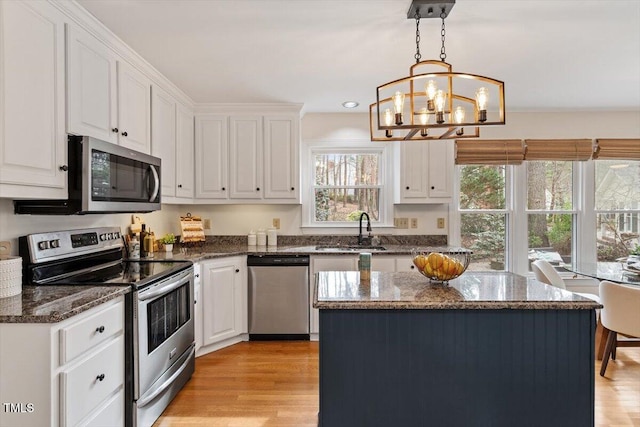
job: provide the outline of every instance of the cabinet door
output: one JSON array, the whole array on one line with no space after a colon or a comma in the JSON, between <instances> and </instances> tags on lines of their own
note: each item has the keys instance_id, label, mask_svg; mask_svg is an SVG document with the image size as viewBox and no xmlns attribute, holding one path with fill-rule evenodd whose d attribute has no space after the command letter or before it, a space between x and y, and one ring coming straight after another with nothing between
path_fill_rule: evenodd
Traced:
<instances>
[{"instance_id":1,"label":"cabinet door","mask_svg":"<svg viewBox=\"0 0 640 427\"><path fill-rule=\"evenodd\" d=\"M373 271L392 272L396 271L396 259L391 256L377 255L373 255L371 261L371 270ZM357 263L356 266L357 269Z\"/></svg>"},{"instance_id":2,"label":"cabinet door","mask_svg":"<svg viewBox=\"0 0 640 427\"><path fill-rule=\"evenodd\" d=\"M59 168L66 164L66 134L64 124L65 101L64 90L64 18L54 7L44 2L0 2L0 53L2 68L0 75L0 124L0 179L3 197L26 197L67 198L67 174Z\"/></svg>"},{"instance_id":3,"label":"cabinet door","mask_svg":"<svg viewBox=\"0 0 640 427\"><path fill-rule=\"evenodd\" d=\"M228 132L227 117L219 115L196 116L195 123L195 138L196 142L195 149L195 198L200 199L226 199L228 195Z\"/></svg>"},{"instance_id":4,"label":"cabinet door","mask_svg":"<svg viewBox=\"0 0 640 427\"><path fill-rule=\"evenodd\" d=\"M298 156L299 132L296 118L284 116L264 116L264 123L264 199L289 199L295 202L299 200L299 161Z\"/></svg>"},{"instance_id":5,"label":"cabinet door","mask_svg":"<svg viewBox=\"0 0 640 427\"><path fill-rule=\"evenodd\" d=\"M149 79L130 65L122 61L117 61L118 83L118 124L119 132L118 141L119 145L141 152L149 154L151 150L150 128L151 110L150 97L151 85Z\"/></svg>"},{"instance_id":6,"label":"cabinet door","mask_svg":"<svg viewBox=\"0 0 640 427\"><path fill-rule=\"evenodd\" d=\"M202 284L203 318L203 345L209 345L228 338L234 337L242 333L243 325L242 319L243 311L241 306L242 296L240 268L236 263L202 262L203 280Z\"/></svg>"},{"instance_id":7,"label":"cabinet door","mask_svg":"<svg viewBox=\"0 0 640 427\"><path fill-rule=\"evenodd\" d=\"M428 175L426 170L427 166L426 161L428 157L428 143L424 141L402 141L400 149L401 154L401 168L400 172L401 176L401 186L400 191L401 197L401 201L409 203L414 202L420 202L428 197Z\"/></svg>"},{"instance_id":8,"label":"cabinet door","mask_svg":"<svg viewBox=\"0 0 640 427\"><path fill-rule=\"evenodd\" d=\"M192 111L178 102L176 109L177 136L175 160L176 158L176 197L194 198L194 115Z\"/></svg>"},{"instance_id":9,"label":"cabinet door","mask_svg":"<svg viewBox=\"0 0 640 427\"><path fill-rule=\"evenodd\" d=\"M152 118L151 122L152 130L152 155L162 158L161 171L162 196L167 197L176 197L176 104L174 98L166 92L157 86L153 86L152 91Z\"/></svg>"},{"instance_id":10,"label":"cabinet door","mask_svg":"<svg viewBox=\"0 0 640 427\"><path fill-rule=\"evenodd\" d=\"M262 132L262 116L232 116L229 121L230 125L229 151L231 188L230 197L236 199L261 199L264 191L262 187Z\"/></svg>"},{"instance_id":11,"label":"cabinet door","mask_svg":"<svg viewBox=\"0 0 640 427\"><path fill-rule=\"evenodd\" d=\"M114 143L118 143L118 134L116 112L117 108L116 103L117 96L116 87L116 57L104 44L84 30L68 23L66 27L67 55L67 133L90 136Z\"/></svg>"},{"instance_id":12,"label":"cabinet door","mask_svg":"<svg viewBox=\"0 0 640 427\"><path fill-rule=\"evenodd\" d=\"M429 141L429 159L428 163L429 185L429 197L434 198L452 198L453 178L454 146L453 141L444 140L439 141Z\"/></svg>"},{"instance_id":13,"label":"cabinet door","mask_svg":"<svg viewBox=\"0 0 640 427\"><path fill-rule=\"evenodd\" d=\"M396 270L394 271L402 272L417 271L416 267L415 266L412 261L412 257L410 256L404 256L400 257L396 257Z\"/></svg>"},{"instance_id":14,"label":"cabinet door","mask_svg":"<svg viewBox=\"0 0 640 427\"><path fill-rule=\"evenodd\" d=\"M353 271L357 270L357 263L358 257L349 255L342 256L315 256L311 257L311 266L312 276L310 282L310 333L314 334L319 332L319 310L313 307L313 300L315 281L315 273L322 271Z\"/></svg>"}]
</instances>

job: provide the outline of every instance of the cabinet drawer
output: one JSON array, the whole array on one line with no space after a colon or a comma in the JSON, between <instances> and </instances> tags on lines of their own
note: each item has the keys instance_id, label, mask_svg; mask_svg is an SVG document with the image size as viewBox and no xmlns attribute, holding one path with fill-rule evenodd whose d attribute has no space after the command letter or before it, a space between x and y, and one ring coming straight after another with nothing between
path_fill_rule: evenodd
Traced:
<instances>
[{"instance_id":1,"label":"cabinet drawer","mask_svg":"<svg viewBox=\"0 0 640 427\"><path fill-rule=\"evenodd\" d=\"M90 418L82 423L83 426L92 427L121 427L125 425L125 412L124 390L120 390L116 395L111 398L102 406L96 409L94 414L91 414Z\"/></svg>"},{"instance_id":2,"label":"cabinet drawer","mask_svg":"<svg viewBox=\"0 0 640 427\"><path fill-rule=\"evenodd\" d=\"M108 345L101 351L73 368L61 373L60 389L61 399L61 426L74 426L83 418L95 410L98 405L119 389L123 388L124 378L124 338L120 337Z\"/></svg>"},{"instance_id":3,"label":"cabinet drawer","mask_svg":"<svg viewBox=\"0 0 640 427\"><path fill-rule=\"evenodd\" d=\"M120 302L94 314L89 317L60 330L60 365L63 365L93 347L115 335L122 333L124 321L124 303Z\"/></svg>"}]
</instances>

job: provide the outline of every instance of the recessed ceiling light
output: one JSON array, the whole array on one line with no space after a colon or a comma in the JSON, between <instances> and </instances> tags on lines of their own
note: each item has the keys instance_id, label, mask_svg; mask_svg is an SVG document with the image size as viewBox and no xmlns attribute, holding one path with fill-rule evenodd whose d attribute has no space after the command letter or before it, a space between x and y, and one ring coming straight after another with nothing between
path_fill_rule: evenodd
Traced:
<instances>
[{"instance_id":1,"label":"recessed ceiling light","mask_svg":"<svg viewBox=\"0 0 640 427\"><path fill-rule=\"evenodd\" d=\"M354 101L346 101L342 103L342 106L349 109L357 107L359 104L358 102Z\"/></svg>"}]
</instances>

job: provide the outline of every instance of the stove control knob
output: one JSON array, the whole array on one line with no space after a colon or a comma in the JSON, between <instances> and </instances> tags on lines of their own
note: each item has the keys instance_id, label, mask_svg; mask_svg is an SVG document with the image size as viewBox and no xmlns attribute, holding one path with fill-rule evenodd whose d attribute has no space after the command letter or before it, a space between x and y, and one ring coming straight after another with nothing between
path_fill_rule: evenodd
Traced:
<instances>
[{"instance_id":1,"label":"stove control knob","mask_svg":"<svg viewBox=\"0 0 640 427\"><path fill-rule=\"evenodd\" d=\"M49 242L50 248L58 248L60 245L60 243L58 239L54 240L52 240Z\"/></svg>"},{"instance_id":2,"label":"stove control knob","mask_svg":"<svg viewBox=\"0 0 640 427\"><path fill-rule=\"evenodd\" d=\"M105 241L107 237L107 235L105 234L101 234L99 238L100 238L100 241Z\"/></svg>"},{"instance_id":3,"label":"stove control knob","mask_svg":"<svg viewBox=\"0 0 640 427\"><path fill-rule=\"evenodd\" d=\"M38 243L38 248L41 250L49 249L49 241L42 241Z\"/></svg>"},{"instance_id":4,"label":"stove control knob","mask_svg":"<svg viewBox=\"0 0 640 427\"><path fill-rule=\"evenodd\" d=\"M120 239L120 237L121 237L119 232L115 232L114 235L114 239Z\"/></svg>"}]
</instances>

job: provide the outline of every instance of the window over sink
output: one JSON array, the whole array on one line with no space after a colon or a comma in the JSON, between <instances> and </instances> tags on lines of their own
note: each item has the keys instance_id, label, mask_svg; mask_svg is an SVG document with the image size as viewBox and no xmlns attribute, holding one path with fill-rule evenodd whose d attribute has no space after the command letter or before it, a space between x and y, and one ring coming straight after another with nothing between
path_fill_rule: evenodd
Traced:
<instances>
[{"instance_id":1,"label":"window over sink","mask_svg":"<svg viewBox=\"0 0 640 427\"><path fill-rule=\"evenodd\" d=\"M378 143L342 143L309 146L307 152L308 180L306 200L303 204L303 212L306 226L315 227L357 227L361 213L366 212L369 216L374 227L386 225L391 216L389 212L392 207L392 195L389 190L392 186L388 168L390 153L388 147Z\"/></svg>"}]
</instances>

